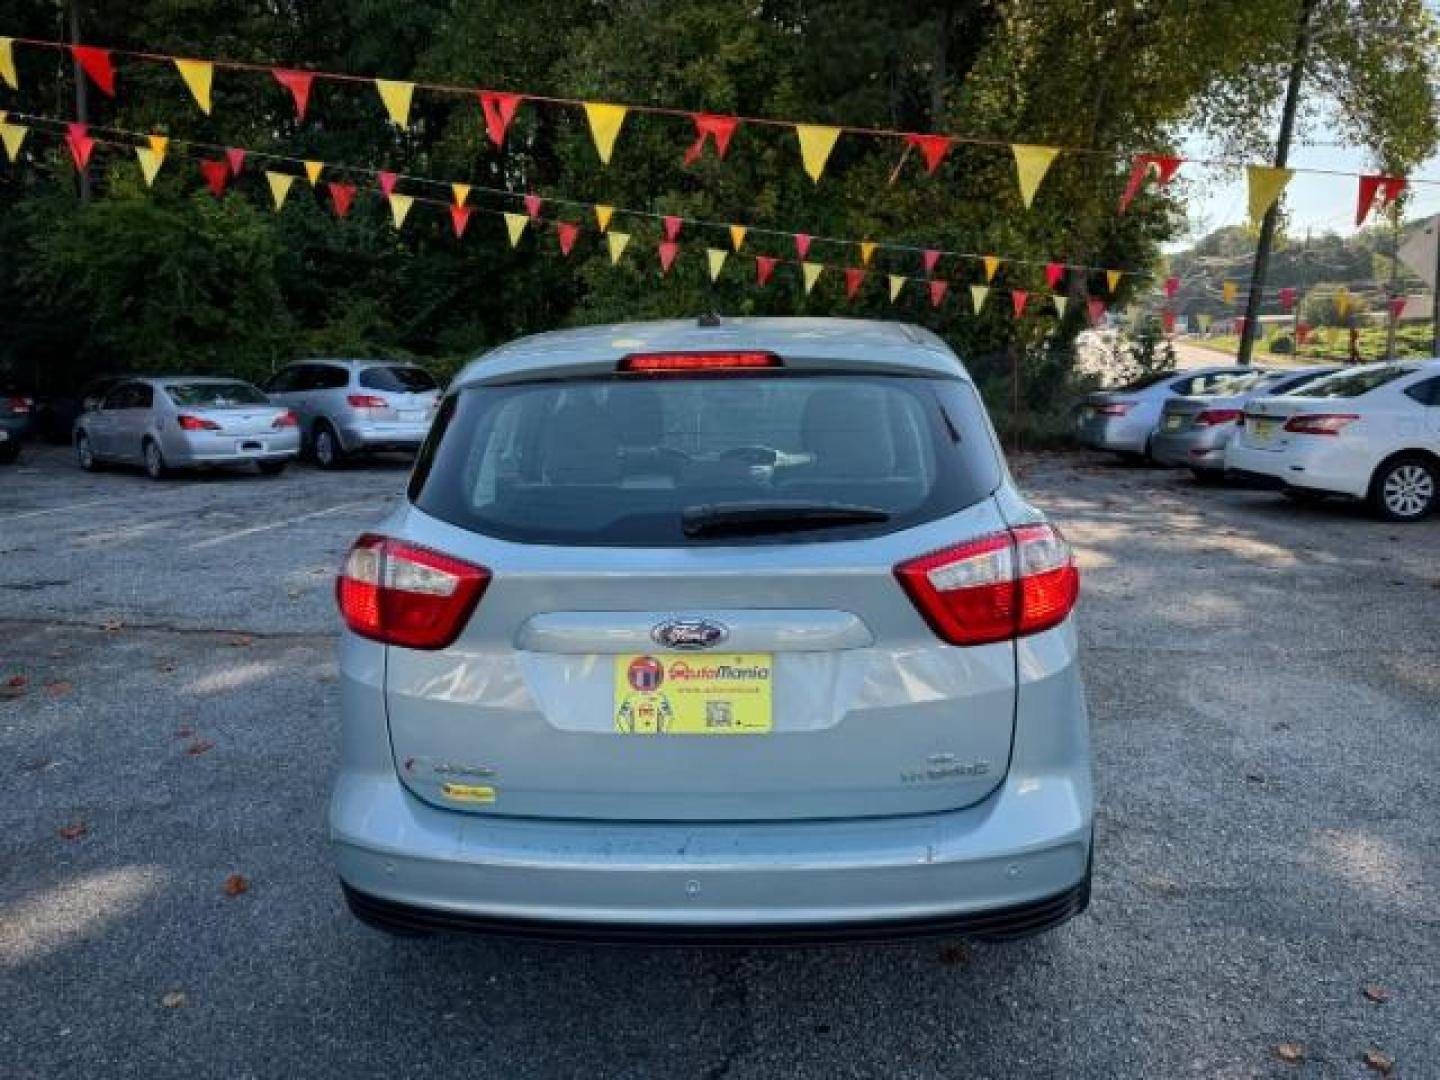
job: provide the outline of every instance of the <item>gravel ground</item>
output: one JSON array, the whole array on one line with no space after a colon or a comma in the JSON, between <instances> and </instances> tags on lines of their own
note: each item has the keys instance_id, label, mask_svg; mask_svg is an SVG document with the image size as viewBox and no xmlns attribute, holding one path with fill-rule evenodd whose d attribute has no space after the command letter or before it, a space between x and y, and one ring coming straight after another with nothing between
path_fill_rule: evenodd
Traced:
<instances>
[{"instance_id":1,"label":"gravel ground","mask_svg":"<svg viewBox=\"0 0 1440 1080\"><path fill-rule=\"evenodd\" d=\"M1021 481L1080 547L1087 580L1081 627L1101 795L1094 902L1089 913L1046 938L1008 947L934 943L787 951L633 950L446 938L396 942L357 925L343 909L321 828L337 733L331 575L347 543L401 493L404 464L372 464L334 475L299 466L278 480L229 475L153 483L134 473L80 474L61 451L45 449L0 472L0 684L21 675L26 685L0 691L0 1073L7 1077L467 1075L505 1077L1366 1077L1369 1048L1395 1060L1393 1076L1440 1076L1440 520L1406 528L1373 523L1348 506L1296 507L1267 492L1198 488L1182 476L1073 455L1024 460ZM1280 1061L1281 1044L1298 1044L1303 1061ZM249 880L240 896L223 890L232 873Z\"/></svg>"}]
</instances>

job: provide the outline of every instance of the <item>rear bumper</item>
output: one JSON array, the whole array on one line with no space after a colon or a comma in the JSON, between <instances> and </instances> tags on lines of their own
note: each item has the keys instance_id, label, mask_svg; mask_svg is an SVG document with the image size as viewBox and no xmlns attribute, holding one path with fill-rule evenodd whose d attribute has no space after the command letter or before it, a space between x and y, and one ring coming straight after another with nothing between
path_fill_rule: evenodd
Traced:
<instances>
[{"instance_id":1,"label":"rear bumper","mask_svg":"<svg viewBox=\"0 0 1440 1080\"><path fill-rule=\"evenodd\" d=\"M1225 449L1230 433L1216 427L1194 431L1171 434L1156 434L1151 443L1151 454L1155 461L1167 465L1200 469L1222 470L1225 465Z\"/></svg>"},{"instance_id":2,"label":"rear bumper","mask_svg":"<svg viewBox=\"0 0 1440 1080\"><path fill-rule=\"evenodd\" d=\"M1305 441L1274 451L1250 448L1237 441L1228 446L1225 458L1225 468L1238 474L1265 478L1280 486L1359 498L1367 494L1373 465L1362 459L1355 449L1323 437L1308 437Z\"/></svg>"},{"instance_id":3,"label":"rear bumper","mask_svg":"<svg viewBox=\"0 0 1440 1080\"><path fill-rule=\"evenodd\" d=\"M1081 444L1089 448L1124 453L1144 453L1152 432L1151 424L1147 421L1132 420L1126 417L1096 417L1088 420L1081 418L1076 421L1076 437Z\"/></svg>"},{"instance_id":4,"label":"rear bumper","mask_svg":"<svg viewBox=\"0 0 1440 1080\"><path fill-rule=\"evenodd\" d=\"M341 423L337 428L342 446L348 451L383 450L413 451L417 450L429 432L429 421L417 423L376 423L349 421Z\"/></svg>"},{"instance_id":5,"label":"rear bumper","mask_svg":"<svg viewBox=\"0 0 1440 1080\"><path fill-rule=\"evenodd\" d=\"M189 434L182 437L168 432L160 445L167 464L176 467L243 465L254 462L286 461L299 455L299 433L293 429L248 436L237 435ZM241 449L242 445L252 443L255 449Z\"/></svg>"}]
</instances>

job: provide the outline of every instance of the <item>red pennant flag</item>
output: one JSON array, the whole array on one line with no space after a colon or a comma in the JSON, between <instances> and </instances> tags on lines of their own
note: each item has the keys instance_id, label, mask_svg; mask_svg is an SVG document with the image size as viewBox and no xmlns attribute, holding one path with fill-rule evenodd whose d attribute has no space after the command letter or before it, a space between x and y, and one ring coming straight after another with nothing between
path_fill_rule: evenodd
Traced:
<instances>
[{"instance_id":1,"label":"red pennant flag","mask_svg":"<svg viewBox=\"0 0 1440 1080\"><path fill-rule=\"evenodd\" d=\"M1119 212L1123 214L1138 193L1145 180L1153 171L1156 176L1157 187L1164 187L1173 177L1183 162L1182 158L1164 155L1144 154L1136 158L1125 189L1121 199Z\"/></svg>"},{"instance_id":2,"label":"red pennant flag","mask_svg":"<svg viewBox=\"0 0 1440 1080\"><path fill-rule=\"evenodd\" d=\"M1176 326L1176 316L1174 312L1170 310L1164 310L1161 315L1163 332L1167 335L1174 335Z\"/></svg>"},{"instance_id":3,"label":"red pennant flag","mask_svg":"<svg viewBox=\"0 0 1440 1080\"><path fill-rule=\"evenodd\" d=\"M212 194L218 198L223 195L230 175L229 165L226 161L205 159L200 162L200 169Z\"/></svg>"},{"instance_id":4,"label":"red pennant flag","mask_svg":"<svg viewBox=\"0 0 1440 1080\"><path fill-rule=\"evenodd\" d=\"M1173 299L1178 291L1180 284L1180 279L1176 276L1170 276L1165 279L1164 286L1164 291L1167 298Z\"/></svg>"},{"instance_id":5,"label":"red pennant flag","mask_svg":"<svg viewBox=\"0 0 1440 1080\"><path fill-rule=\"evenodd\" d=\"M678 252L678 244L672 240L665 240L658 245L659 257L662 270L662 275L667 274Z\"/></svg>"},{"instance_id":6,"label":"red pennant flag","mask_svg":"<svg viewBox=\"0 0 1440 1080\"><path fill-rule=\"evenodd\" d=\"M1297 289L1290 287L1279 289L1279 296L1282 312L1287 313L1291 312L1294 307L1297 295Z\"/></svg>"},{"instance_id":7,"label":"red pennant flag","mask_svg":"<svg viewBox=\"0 0 1440 1080\"><path fill-rule=\"evenodd\" d=\"M1020 290L1012 290L1011 294L1012 306L1015 318L1019 319L1023 316L1028 299L1028 292Z\"/></svg>"},{"instance_id":8,"label":"red pennant flag","mask_svg":"<svg viewBox=\"0 0 1440 1080\"><path fill-rule=\"evenodd\" d=\"M115 97L115 74L109 50L94 47L74 45L70 47L74 58L93 82L108 96Z\"/></svg>"},{"instance_id":9,"label":"red pennant flag","mask_svg":"<svg viewBox=\"0 0 1440 1080\"><path fill-rule=\"evenodd\" d=\"M569 256L579 234L579 226L569 222L557 222L555 226L562 254Z\"/></svg>"},{"instance_id":10,"label":"red pennant flag","mask_svg":"<svg viewBox=\"0 0 1440 1080\"><path fill-rule=\"evenodd\" d=\"M1359 179L1359 189L1356 220L1356 228L1362 224L1373 208L1377 214L1381 212L1404 191L1407 181L1403 178L1380 175L1362 175Z\"/></svg>"},{"instance_id":11,"label":"red pennant flag","mask_svg":"<svg viewBox=\"0 0 1440 1080\"><path fill-rule=\"evenodd\" d=\"M272 69L272 76L284 87L290 91L295 104L297 119L303 121L308 107L308 101L314 76L311 72L279 69Z\"/></svg>"},{"instance_id":12,"label":"red pennant flag","mask_svg":"<svg viewBox=\"0 0 1440 1080\"><path fill-rule=\"evenodd\" d=\"M922 261L924 269L926 275L933 273L940 257L940 252L933 249L925 249L922 256Z\"/></svg>"},{"instance_id":13,"label":"red pennant flag","mask_svg":"<svg viewBox=\"0 0 1440 1080\"><path fill-rule=\"evenodd\" d=\"M937 308L941 305L948 289L948 282L943 279L936 279L928 282L928 288L931 305Z\"/></svg>"},{"instance_id":14,"label":"red pennant flag","mask_svg":"<svg viewBox=\"0 0 1440 1080\"><path fill-rule=\"evenodd\" d=\"M1306 344L1311 333L1312 329L1308 324L1297 324L1296 331L1296 338L1297 344L1302 346Z\"/></svg>"},{"instance_id":15,"label":"red pennant flag","mask_svg":"<svg viewBox=\"0 0 1440 1080\"><path fill-rule=\"evenodd\" d=\"M1403 313L1407 304L1407 299L1403 296L1396 296L1389 301L1388 308L1392 319L1398 319Z\"/></svg>"},{"instance_id":16,"label":"red pennant flag","mask_svg":"<svg viewBox=\"0 0 1440 1080\"><path fill-rule=\"evenodd\" d=\"M866 271L862 268L846 268L844 272L846 295L847 299L853 299L858 292L866 276Z\"/></svg>"},{"instance_id":17,"label":"red pennant flag","mask_svg":"<svg viewBox=\"0 0 1440 1080\"><path fill-rule=\"evenodd\" d=\"M794 237L794 241L796 250L800 259L803 260L807 258L811 243L811 235L804 233L797 233Z\"/></svg>"},{"instance_id":18,"label":"red pennant flag","mask_svg":"<svg viewBox=\"0 0 1440 1080\"><path fill-rule=\"evenodd\" d=\"M449 208L454 232L457 239L462 237L468 224L471 208L467 206L451 204Z\"/></svg>"},{"instance_id":19,"label":"red pennant flag","mask_svg":"<svg viewBox=\"0 0 1440 1080\"><path fill-rule=\"evenodd\" d=\"M354 185L332 181L327 184L332 199L334 211L337 217L344 218L349 213L356 189Z\"/></svg>"},{"instance_id":20,"label":"red pennant flag","mask_svg":"<svg viewBox=\"0 0 1440 1080\"><path fill-rule=\"evenodd\" d=\"M398 179L397 173L382 170L377 173L377 178L378 184L384 196L388 199L393 192Z\"/></svg>"},{"instance_id":21,"label":"red pennant flag","mask_svg":"<svg viewBox=\"0 0 1440 1080\"><path fill-rule=\"evenodd\" d=\"M1051 262L1046 264L1045 275L1047 285L1051 290L1055 290L1060 285L1065 273L1065 267L1063 263Z\"/></svg>"},{"instance_id":22,"label":"red pennant flag","mask_svg":"<svg viewBox=\"0 0 1440 1080\"><path fill-rule=\"evenodd\" d=\"M756 270L757 282L760 287L764 287L770 278L778 261L777 258L766 256L756 256Z\"/></svg>"},{"instance_id":23,"label":"red pennant flag","mask_svg":"<svg viewBox=\"0 0 1440 1080\"><path fill-rule=\"evenodd\" d=\"M523 98L521 94L484 91L480 91L479 96L484 117L487 134L493 144L497 147L503 146L508 128Z\"/></svg>"},{"instance_id":24,"label":"red pennant flag","mask_svg":"<svg viewBox=\"0 0 1440 1080\"><path fill-rule=\"evenodd\" d=\"M527 214L531 220L538 220L542 204L542 199L538 195L532 194L526 194L523 198L523 203Z\"/></svg>"},{"instance_id":25,"label":"red pennant flag","mask_svg":"<svg viewBox=\"0 0 1440 1080\"><path fill-rule=\"evenodd\" d=\"M907 134L905 138L908 144L920 150L926 162L927 173L933 174L943 161L954 140L943 135Z\"/></svg>"},{"instance_id":26,"label":"red pennant flag","mask_svg":"<svg viewBox=\"0 0 1440 1080\"><path fill-rule=\"evenodd\" d=\"M241 174L248 151L240 148L227 148L225 153L231 176L237 177Z\"/></svg>"},{"instance_id":27,"label":"red pennant flag","mask_svg":"<svg viewBox=\"0 0 1440 1080\"><path fill-rule=\"evenodd\" d=\"M1097 326L1103 319L1106 313L1106 306L1104 301L1098 298L1090 298L1087 303L1087 309L1090 323Z\"/></svg>"},{"instance_id":28,"label":"red pennant flag","mask_svg":"<svg viewBox=\"0 0 1440 1080\"><path fill-rule=\"evenodd\" d=\"M83 173L87 169L95 141L92 137L88 136L88 126L80 123L68 123L67 127L66 142L77 170Z\"/></svg>"},{"instance_id":29,"label":"red pennant flag","mask_svg":"<svg viewBox=\"0 0 1440 1080\"><path fill-rule=\"evenodd\" d=\"M663 228L665 237L667 241L675 241L680 233L684 219L670 214L663 217Z\"/></svg>"},{"instance_id":30,"label":"red pennant flag","mask_svg":"<svg viewBox=\"0 0 1440 1080\"><path fill-rule=\"evenodd\" d=\"M738 118L731 116L703 113L697 113L692 116L696 131L696 140L687 150L684 156L684 164L690 165L697 161L703 152L704 146L707 140L713 138L717 156L723 160L727 152L730 140L739 122Z\"/></svg>"}]
</instances>

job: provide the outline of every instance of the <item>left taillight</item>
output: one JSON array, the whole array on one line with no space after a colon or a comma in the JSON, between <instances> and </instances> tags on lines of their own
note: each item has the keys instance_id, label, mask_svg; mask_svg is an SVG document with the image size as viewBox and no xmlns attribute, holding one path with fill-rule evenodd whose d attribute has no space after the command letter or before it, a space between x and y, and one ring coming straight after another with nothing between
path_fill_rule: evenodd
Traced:
<instances>
[{"instance_id":1,"label":"left taillight","mask_svg":"<svg viewBox=\"0 0 1440 1080\"><path fill-rule=\"evenodd\" d=\"M180 414L177 418L177 424L184 431L216 431L221 430L221 426L216 422L208 419L187 414Z\"/></svg>"},{"instance_id":2,"label":"left taillight","mask_svg":"<svg viewBox=\"0 0 1440 1080\"><path fill-rule=\"evenodd\" d=\"M287 410L275 418L271 426L276 429L292 428L298 426L298 420L293 412Z\"/></svg>"},{"instance_id":3,"label":"left taillight","mask_svg":"<svg viewBox=\"0 0 1440 1080\"><path fill-rule=\"evenodd\" d=\"M1243 412L1239 409L1205 409L1198 413L1195 418L1194 423L1196 427L1215 426L1241 422L1243 418Z\"/></svg>"},{"instance_id":4,"label":"left taillight","mask_svg":"<svg viewBox=\"0 0 1440 1080\"><path fill-rule=\"evenodd\" d=\"M7 403L7 407L12 414L19 415L29 414L33 407L33 399L25 396L13 396L8 398Z\"/></svg>"},{"instance_id":5,"label":"left taillight","mask_svg":"<svg viewBox=\"0 0 1440 1080\"><path fill-rule=\"evenodd\" d=\"M364 534L352 545L337 581L337 602L346 626L357 634L386 644L425 650L444 649L457 638L490 582L489 570L426 548L374 534Z\"/></svg>"},{"instance_id":6,"label":"left taillight","mask_svg":"<svg viewBox=\"0 0 1440 1080\"><path fill-rule=\"evenodd\" d=\"M941 640L957 645L978 645L1014 639L1055 627L1069 615L1078 599L1079 577L1070 547L1058 530L1047 524L1018 526L897 565L894 574Z\"/></svg>"}]
</instances>

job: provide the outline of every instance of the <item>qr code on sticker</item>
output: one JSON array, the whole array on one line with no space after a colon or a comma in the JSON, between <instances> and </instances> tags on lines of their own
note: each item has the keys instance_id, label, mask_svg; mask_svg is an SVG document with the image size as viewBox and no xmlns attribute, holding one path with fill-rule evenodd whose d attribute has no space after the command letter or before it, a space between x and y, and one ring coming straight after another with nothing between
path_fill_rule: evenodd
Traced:
<instances>
[{"instance_id":1,"label":"qr code on sticker","mask_svg":"<svg viewBox=\"0 0 1440 1080\"><path fill-rule=\"evenodd\" d=\"M707 728L727 728L733 726L732 703L727 701L706 701L705 706L705 723Z\"/></svg>"}]
</instances>

